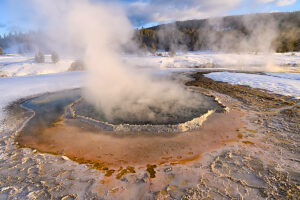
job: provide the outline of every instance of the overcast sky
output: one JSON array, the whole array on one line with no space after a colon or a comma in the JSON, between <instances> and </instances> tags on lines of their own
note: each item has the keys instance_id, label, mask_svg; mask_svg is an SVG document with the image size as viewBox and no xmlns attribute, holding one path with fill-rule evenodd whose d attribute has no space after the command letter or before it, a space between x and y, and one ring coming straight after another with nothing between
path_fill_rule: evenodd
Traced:
<instances>
[{"instance_id":1,"label":"overcast sky","mask_svg":"<svg viewBox=\"0 0 300 200\"><path fill-rule=\"evenodd\" d=\"M134 27L146 27L158 24L171 22L178 20L197 19L220 16L231 15L254 13L267 12L292 11L296 11L300 10L300 0L105 0L89 0L95 2L99 1L106 2L110 2L114 1L124 7L128 17ZM34 30L38 28L37 24L31 20L34 14L30 4L30 0L0 0L0 34L7 33L11 31L23 31Z\"/></svg>"}]
</instances>

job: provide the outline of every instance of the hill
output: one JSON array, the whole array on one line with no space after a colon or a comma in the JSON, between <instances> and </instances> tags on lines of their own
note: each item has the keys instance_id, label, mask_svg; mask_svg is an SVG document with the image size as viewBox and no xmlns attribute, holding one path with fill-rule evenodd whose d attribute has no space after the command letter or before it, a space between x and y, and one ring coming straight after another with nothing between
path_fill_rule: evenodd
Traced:
<instances>
[{"instance_id":1,"label":"hill","mask_svg":"<svg viewBox=\"0 0 300 200\"><path fill-rule=\"evenodd\" d=\"M254 14L222 17L216 18L193 20L183 21L179 21L172 23L160 25L148 28L143 28L136 31L135 38L141 47L145 48L150 51L153 51L159 49L170 51L177 49L194 50L237 51L263 51L274 50L277 52L300 51L300 11L295 12L267 13Z\"/></svg>"}]
</instances>

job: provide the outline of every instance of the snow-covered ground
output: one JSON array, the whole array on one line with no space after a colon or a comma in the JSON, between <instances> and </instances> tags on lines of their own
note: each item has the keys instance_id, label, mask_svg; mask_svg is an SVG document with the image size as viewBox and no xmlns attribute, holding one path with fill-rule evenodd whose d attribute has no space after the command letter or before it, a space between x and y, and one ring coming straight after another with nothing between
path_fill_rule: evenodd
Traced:
<instances>
[{"instance_id":1,"label":"snow-covered ground","mask_svg":"<svg viewBox=\"0 0 300 200\"><path fill-rule=\"evenodd\" d=\"M0 101L0 120L3 116L2 109L10 103L21 98L43 93L75 88L83 86L82 76L83 72L66 72L74 59L69 59L61 58L59 62L55 64L51 63L50 55L46 56L46 62L42 64L34 62L32 55L24 55L10 54L5 56L0 56L0 90L1 94ZM217 65L218 69L223 69L230 70L235 69L234 65L243 70L243 65L247 66L247 71L253 65L264 65L270 57L269 55L257 54L233 54L202 52L189 52L187 53L179 53L174 57L168 57L166 52L161 56L143 55L145 56L127 55L123 56L125 62L144 68L148 68L155 69L153 74L168 74L172 72L179 72L199 70L199 66L206 67L200 69L204 70L211 69L210 65L206 66L201 66L211 64L212 69L217 69L212 65ZM241 84L253 87L265 89L284 95L290 95L300 99L300 79L299 74L287 73L266 73L266 75L260 75L237 73L219 72L221 73L210 73L207 76L215 80L228 82L232 84ZM299 71L300 59L300 53L288 53L284 54L272 54L273 63L280 65L294 65L293 67Z\"/></svg>"},{"instance_id":2,"label":"snow-covered ground","mask_svg":"<svg viewBox=\"0 0 300 200\"><path fill-rule=\"evenodd\" d=\"M23 63L31 59L33 59L33 57L31 56L22 55L14 54L7 54L9 55L1 56L0 57L0 67L1 67L5 65L19 63Z\"/></svg>"},{"instance_id":3,"label":"snow-covered ground","mask_svg":"<svg viewBox=\"0 0 300 200\"><path fill-rule=\"evenodd\" d=\"M0 102L0 122L3 118L3 109L10 103L19 99L30 96L44 93L48 92L52 92L61 90L77 88L82 87L83 81L83 72L66 72L58 74L38 75L32 76L14 77L0 78L0 95L1 93Z\"/></svg>"},{"instance_id":4,"label":"snow-covered ground","mask_svg":"<svg viewBox=\"0 0 300 200\"><path fill-rule=\"evenodd\" d=\"M29 199L39 198L40 199L49 199L53 198L66 199L92 199L95 191L99 191L99 185L95 185L102 179L103 173L89 168L71 161L66 157L57 156L37 153L28 148L17 148L15 144L15 134L24 119L17 119L13 116L5 115L5 107L16 100L48 92L52 92L82 87L85 72L66 72L70 65L68 59L63 59L57 64L53 64L48 61L44 64L40 64L33 62L32 57L28 56L8 55L10 56L0 56L0 75L6 75L11 77L0 77L0 159L1 163L0 172L1 182L4 187L0 188L0 199L18 198ZM248 62L258 63L264 61L263 56L250 55L246 56L225 54L196 53L180 54L173 58L168 57L152 56L136 57L138 56L125 56L125 60L138 64L143 67L152 66L156 67L155 73L162 74L168 74L172 72L179 72L200 70L192 67L210 63L220 65L230 71L232 66L229 67L222 64L226 63L230 65L235 62L241 62L249 56ZM253 87L263 88L284 95L292 95L300 99L300 85L299 74L283 73L269 73L262 75L240 73L218 72L207 74L207 76L216 80L225 81L234 84L244 84ZM279 63L290 64L300 64L300 55L281 54L275 56ZM144 184L144 178L128 179L129 183L122 181L125 184L130 184L130 189L143 192L146 187L150 187L150 183ZM172 166L172 173L176 174L180 174L184 171L199 168L193 164L193 168L184 168ZM224 179L219 179L216 184L224 183ZM207 177L213 177L213 183L216 179L211 174ZM108 192L112 194L118 190L112 190ZM144 177L146 176L138 173L138 177ZM136 185L139 181L143 185ZM271 151L273 155L277 151ZM157 171L160 173L163 168ZM241 156L243 162L245 158ZM251 56L254 60L250 60ZM216 177L220 177L217 173Z\"/></svg>"},{"instance_id":5,"label":"snow-covered ground","mask_svg":"<svg viewBox=\"0 0 300 200\"><path fill-rule=\"evenodd\" d=\"M269 73L265 75L251 74L243 73L221 72L212 72L214 73L205 74L205 76L214 80L219 81L226 82L231 84L246 85L255 88L265 89L272 92L283 95L290 96L294 97L298 99L300 98L300 74L292 73Z\"/></svg>"},{"instance_id":6,"label":"snow-covered ground","mask_svg":"<svg viewBox=\"0 0 300 200\"><path fill-rule=\"evenodd\" d=\"M229 54L223 53L201 52L192 52L182 53L178 52L175 57L169 57L167 53L162 53L163 56L143 55L139 56L135 55L123 55L124 62L136 66L143 68L168 69L178 69L183 70L188 68L223 69L231 70L264 71L272 72L277 71L300 71L300 53L286 53L282 54L278 53L274 54ZM55 73L59 73L67 71L74 59L65 58L61 58L59 62L55 64L51 62L51 59L49 55L45 56L46 62L41 64L34 62L33 55L22 56L15 54L10 54L6 56L0 56L0 76L10 77L11 76L19 76L34 75Z\"/></svg>"},{"instance_id":7,"label":"snow-covered ground","mask_svg":"<svg viewBox=\"0 0 300 200\"><path fill-rule=\"evenodd\" d=\"M296 65L300 64L300 53L285 53L263 54L254 54L248 53L238 54L203 52L189 52L185 53L177 53L175 57L170 57L165 53L161 54L164 56L153 56L149 55L145 56L138 56L126 55L125 60L130 63L145 67L149 66L159 68L172 68L211 67L224 68L224 67L232 69L249 70L274 71L282 70L278 66L285 66L289 65L292 69Z\"/></svg>"},{"instance_id":8,"label":"snow-covered ground","mask_svg":"<svg viewBox=\"0 0 300 200\"><path fill-rule=\"evenodd\" d=\"M284 78L289 79L296 80L300 80L300 73L266 73L267 75L272 76Z\"/></svg>"},{"instance_id":9,"label":"snow-covered ground","mask_svg":"<svg viewBox=\"0 0 300 200\"><path fill-rule=\"evenodd\" d=\"M15 76L37 75L44 74L58 73L67 71L73 61L72 59L62 59L58 62L56 63L52 63L50 55L46 55L45 58L45 63L36 63L33 58L32 55L25 56L9 55L10 56L0 57L0 76L8 77Z\"/></svg>"}]
</instances>

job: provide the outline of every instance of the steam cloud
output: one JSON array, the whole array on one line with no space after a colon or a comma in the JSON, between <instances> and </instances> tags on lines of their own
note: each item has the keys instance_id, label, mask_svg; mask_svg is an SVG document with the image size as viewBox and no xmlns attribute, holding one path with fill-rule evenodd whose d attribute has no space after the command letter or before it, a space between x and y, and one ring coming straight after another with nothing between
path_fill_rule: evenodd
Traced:
<instances>
[{"instance_id":1,"label":"steam cloud","mask_svg":"<svg viewBox=\"0 0 300 200\"><path fill-rule=\"evenodd\" d=\"M156 112L164 112L173 113L178 111L184 107L199 107L202 103L196 99L194 95L174 83L166 81L154 81L152 77L147 74L137 70L132 66L125 65L122 60L121 53L122 46L129 45L132 38L133 28L121 8L116 5L111 4L91 3L86 0L79 0L75 1L46 1L41 4L40 1L34 1L48 21L49 28L47 31L51 39L57 47L57 45L76 54L81 55L87 69L84 93L85 99L103 111L108 119L113 119L116 115L120 118L135 118L146 121L153 120Z\"/></svg>"},{"instance_id":2,"label":"steam cloud","mask_svg":"<svg viewBox=\"0 0 300 200\"><path fill-rule=\"evenodd\" d=\"M183 107L200 108L203 103L192 94L176 84L166 81L157 81L147 74L135 69L134 66L129 66L122 61L122 46L128 46L132 47L133 28L121 7L113 3L92 3L87 0L78 0L74 1L64 0L48 0L44 1L32 0L37 12L36 16L44 26L44 32L47 32L52 49L60 49L60 51L68 52L82 58L87 69L84 93L86 100L94 105L105 113L107 118L111 120L116 116L123 118L136 118L142 121L151 121L156 117L156 113L161 112L175 113L181 111ZM258 25L253 22L245 22L251 31L250 37L236 42L241 50L245 48L249 48L249 44L254 44L256 48L268 52L271 48L269 44L276 35L273 28L275 25L271 24L261 23ZM226 35L218 44L214 41L217 35L207 35L207 40L210 41L212 47L219 45L225 48L232 40L243 37L235 34ZM211 21L210 24L222 24L222 22L216 21ZM266 30L272 30L270 33ZM164 33L159 36L163 37Z\"/></svg>"},{"instance_id":3,"label":"steam cloud","mask_svg":"<svg viewBox=\"0 0 300 200\"><path fill-rule=\"evenodd\" d=\"M177 50L185 51L188 49L199 50L210 50L214 52L222 52L238 54L245 54L240 57L224 57L225 60L233 59L231 63L235 63L239 69L244 70L244 66L248 67L256 63L253 54L261 53L266 57L257 64L263 66L262 70L274 71L281 70L280 67L273 64L273 57L276 47L276 40L280 34L279 27L279 21L274 18L273 16L265 14L251 14L253 15L248 15L229 17L220 17L203 20L198 28L194 27L193 22L187 21L180 23L172 23L159 26L157 36L159 43L157 44L160 49L169 48L165 49L171 52ZM196 39L188 36L184 32L185 27L190 28L198 34Z\"/></svg>"},{"instance_id":4,"label":"steam cloud","mask_svg":"<svg viewBox=\"0 0 300 200\"><path fill-rule=\"evenodd\" d=\"M241 17L241 25L244 29L244 32L247 32L247 35L244 34L235 30L231 30L232 27L227 27L223 20L225 18L213 18L209 20L209 26L215 29L226 30L228 31L223 31L221 36L213 32L209 35L207 39L210 47L214 50L233 50L237 52L263 52L265 53L274 52L274 47L272 44L278 35L278 24L275 19L269 18L266 20L262 14L259 19L259 17L255 15L246 15Z\"/></svg>"},{"instance_id":5,"label":"steam cloud","mask_svg":"<svg viewBox=\"0 0 300 200\"><path fill-rule=\"evenodd\" d=\"M227 27L225 21L224 23L224 18L217 18L209 20L209 26L219 29L223 30L222 35L218 34L218 32L214 32L211 34L209 34L207 38L209 48L215 51L222 51L238 53L263 53L265 57L262 69L268 71L279 71L282 69L280 67L274 65L273 54L275 51L275 41L279 34L278 26L278 22L270 16L267 18L263 14L259 15L246 15L241 17L241 26L247 34L235 30L231 30L232 27ZM239 64L242 69L245 63L248 64L243 59L235 61ZM250 63L253 59L250 54L249 57Z\"/></svg>"}]
</instances>

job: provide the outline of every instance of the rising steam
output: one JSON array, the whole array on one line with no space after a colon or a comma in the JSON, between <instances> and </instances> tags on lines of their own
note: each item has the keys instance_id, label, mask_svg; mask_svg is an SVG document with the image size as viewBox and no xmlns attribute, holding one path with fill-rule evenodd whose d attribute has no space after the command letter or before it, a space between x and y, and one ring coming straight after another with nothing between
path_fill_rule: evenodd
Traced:
<instances>
[{"instance_id":1,"label":"rising steam","mask_svg":"<svg viewBox=\"0 0 300 200\"><path fill-rule=\"evenodd\" d=\"M91 3L86 0L79 0L75 1L59 1L59 4L54 4L58 1L47 1L41 5L40 1L36 1L39 7L45 7L41 10L47 13L49 28L48 32L49 36L56 46L82 56L87 71L84 92L85 99L103 111L109 120L117 116L124 119L129 118L136 118L140 120L149 121L153 120L158 112L166 112L171 114L182 110L182 107L198 107L202 104L200 100L195 100L195 95L172 83L165 81L155 81L148 75L139 71L132 66L125 65L122 60L121 52L122 46L129 45L132 38L133 29L125 14L120 7L110 4Z\"/></svg>"}]
</instances>

